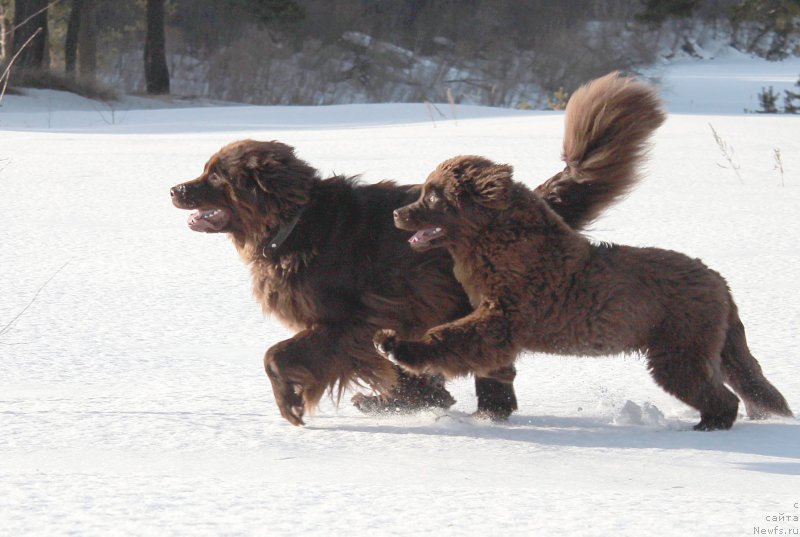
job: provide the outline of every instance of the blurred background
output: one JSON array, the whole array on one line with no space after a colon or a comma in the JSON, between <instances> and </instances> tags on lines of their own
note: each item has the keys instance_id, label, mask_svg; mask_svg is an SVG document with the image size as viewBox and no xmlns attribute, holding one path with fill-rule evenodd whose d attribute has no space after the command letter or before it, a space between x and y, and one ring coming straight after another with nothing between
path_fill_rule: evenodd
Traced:
<instances>
[{"instance_id":1,"label":"blurred background","mask_svg":"<svg viewBox=\"0 0 800 537\"><path fill-rule=\"evenodd\" d=\"M190 0L0 0L1 49L0 70L11 87L62 89L111 101L121 94L145 94L259 104L329 104L385 102L446 102L532 109L563 109L570 92L583 82L617 68L632 73L652 72L652 67L689 58L707 58L728 49L776 62L800 54L800 0ZM774 110L797 112L791 99L783 106L773 94Z\"/></svg>"}]
</instances>

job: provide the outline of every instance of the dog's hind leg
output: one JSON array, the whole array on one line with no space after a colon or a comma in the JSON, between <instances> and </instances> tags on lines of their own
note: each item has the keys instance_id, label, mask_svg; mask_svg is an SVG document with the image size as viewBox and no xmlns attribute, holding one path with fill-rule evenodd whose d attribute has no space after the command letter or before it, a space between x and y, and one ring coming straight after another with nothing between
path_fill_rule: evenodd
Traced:
<instances>
[{"instance_id":1,"label":"dog's hind leg","mask_svg":"<svg viewBox=\"0 0 800 537\"><path fill-rule=\"evenodd\" d=\"M360 393L355 394L351 400L354 406L365 414L410 413L426 409L437 408L449 409L456 401L444 385L446 381L442 375L415 375L398 368L398 382L389 392L371 395Z\"/></svg>"},{"instance_id":2,"label":"dog's hind leg","mask_svg":"<svg viewBox=\"0 0 800 537\"><path fill-rule=\"evenodd\" d=\"M731 307L728 320L728 326L721 355L721 369L726 381L731 387L743 400L748 416L752 419L764 419L770 414L786 416L793 415L784 397L764 376L760 365L750 352L747 343L744 328L735 305L731 299Z\"/></svg>"},{"instance_id":3,"label":"dog's hind leg","mask_svg":"<svg viewBox=\"0 0 800 537\"><path fill-rule=\"evenodd\" d=\"M731 428L737 416L739 399L722 383L719 354L710 353L707 349L703 352L691 351L684 349L678 350L651 345L648 351L648 365L655 381L666 391L701 412L701 420L693 429L706 431Z\"/></svg>"}]
</instances>

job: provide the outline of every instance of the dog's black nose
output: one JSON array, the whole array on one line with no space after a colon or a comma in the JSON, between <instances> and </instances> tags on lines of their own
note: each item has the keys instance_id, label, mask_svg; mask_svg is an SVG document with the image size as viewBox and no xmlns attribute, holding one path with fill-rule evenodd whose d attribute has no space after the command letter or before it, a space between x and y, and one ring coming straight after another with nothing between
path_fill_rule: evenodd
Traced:
<instances>
[{"instance_id":1,"label":"dog's black nose","mask_svg":"<svg viewBox=\"0 0 800 537\"><path fill-rule=\"evenodd\" d=\"M394 210L393 213L393 217L395 220L398 219L400 214L398 210Z\"/></svg>"},{"instance_id":2,"label":"dog's black nose","mask_svg":"<svg viewBox=\"0 0 800 537\"><path fill-rule=\"evenodd\" d=\"M170 189L170 194L173 199L177 196L181 195L185 190L185 186L181 185L179 185Z\"/></svg>"}]
</instances>

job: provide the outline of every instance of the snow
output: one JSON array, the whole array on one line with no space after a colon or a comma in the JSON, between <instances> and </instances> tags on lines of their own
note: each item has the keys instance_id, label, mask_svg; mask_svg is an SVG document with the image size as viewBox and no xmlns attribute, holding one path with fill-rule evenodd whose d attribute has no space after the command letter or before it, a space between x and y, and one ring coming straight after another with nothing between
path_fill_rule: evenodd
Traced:
<instances>
[{"instance_id":1,"label":"snow","mask_svg":"<svg viewBox=\"0 0 800 537\"><path fill-rule=\"evenodd\" d=\"M262 314L250 295L248 273L225 237L192 233L185 225L187 214L171 207L168 188L199 174L206 159L223 144L240 138L279 139L297 147L299 155L326 173L362 173L367 183L390 177L405 183L421 181L436 164L453 155L471 153L514 164L517 178L534 185L558 171L563 115L459 106L457 122L419 104L357 105L316 108L217 106L129 99L115 109L58 92L32 91L29 96L6 96L0 108L0 198L2 202L0 332L0 534L7 535L423 535L747 535L800 533L800 425L796 419L740 420L728 432L691 432L698 414L656 387L639 357L580 358L525 355L518 362L519 411L505 425L473 420L474 392L469 378L450 383L458 402L450 413L427 412L412 416L365 417L345 402L337 409L327 400L302 429L280 419L261 362L264 350L291 333ZM701 258L729 279L754 355L796 411L800 410L800 378L797 374L797 327L800 323L800 251L797 240L797 208L800 203L800 119L796 117L741 114L753 106L738 84L746 78L756 88L771 82L766 70L781 70L792 81L800 74L797 64L767 64L739 58L740 68L729 67L723 96L698 90L691 76L713 76L717 63L674 65L661 72L673 114L657 135L644 181L629 198L607 213L590 232L592 239L676 249ZM709 122L733 149L741 183L715 144ZM780 149L784 174L775 168L774 149Z\"/></svg>"},{"instance_id":2,"label":"snow","mask_svg":"<svg viewBox=\"0 0 800 537\"><path fill-rule=\"evenodd\" d=\"M661 66L645 70L648 75L662 80L663 95L672 112L707 114L735 114L747 112L751 113L761 110L758 94L771 87L779 97L777 105L781 110L784 102L784 89L797 93L800 89L795 85L800 77L800 57L792 57L780 62L757 60L746 54L729 47L718 48L710 46L709 58L701 61L691 58L684 58L674 61L667 61Z\"/></svg>"}]
</instances>

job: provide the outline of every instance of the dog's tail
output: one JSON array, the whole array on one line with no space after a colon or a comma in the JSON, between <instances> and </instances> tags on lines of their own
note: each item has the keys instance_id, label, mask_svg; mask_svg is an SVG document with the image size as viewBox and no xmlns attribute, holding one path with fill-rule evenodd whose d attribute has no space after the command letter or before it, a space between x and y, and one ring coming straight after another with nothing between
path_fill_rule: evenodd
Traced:
<instances>
[{"instance_id":1,"label":"dog's tail","mask_svg":"<svg viewBox=\"0 0 800 537\"><path fill-rule=\"evenodd\" d=\"M725 380L743 401L748 415L752 419L762 419L771 414L792 417L792 413L783 395L766 379L758 362L751 354L747 345L743 324L739 317L737 307L730 297L731 307L728 320L728 327L724 344L721 354L721 367Z\"/></svg>"},{"instance_id":2,"label":"dog's tail","mask_svg":"<svg viewBox=\"0 0 800 537\"><path fill-rule=\"evenodd\" d=\"M639 167L646 153L650 136L666 120L661 101L653 87L613 72L581 86L572 96L565 111L565 130L562 157L566 164L566 168L536 188L535 192L574 229L584 229L608 207L626 194L637 183Z\"/></svg>"}]
</instances>

